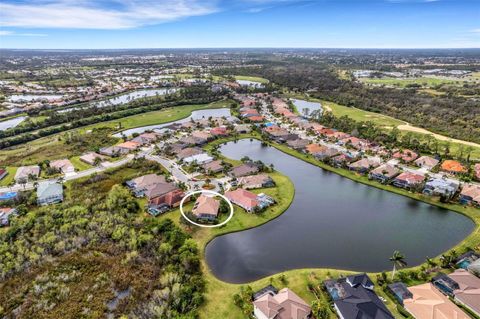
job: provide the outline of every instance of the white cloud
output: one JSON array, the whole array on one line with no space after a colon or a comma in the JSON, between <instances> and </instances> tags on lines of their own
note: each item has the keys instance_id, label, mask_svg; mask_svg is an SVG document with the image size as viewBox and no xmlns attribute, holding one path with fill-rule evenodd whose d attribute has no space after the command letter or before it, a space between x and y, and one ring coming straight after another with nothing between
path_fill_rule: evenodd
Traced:
<instances>
[{"instance_id":1,"label":"white cloud","mask_svg":"<svg viewBox=\"0 0 480 319\"><path fill-rule=\"evenodd\" d=\"M45 1L41 0L24 3L10 3L4 2L0 3L0 25L11 27L46 28L110 29L122 29L133 28L141 26L168 22L188 17L210 14L219 10L215 6L216 1L194 0L112 0L108 1L80 0L59 0Z\"/></svg>"},{"instance_id":2,"label":"white cloud","mask_svg":"<svg viewBox=\"0 0 480 319\"><path fill-rule=\"evenodd\" d=\"M469 32L476 33L480 33L480 28L476 29L474 29Z\"/></svg>"},{"instance_id":3,"label":"white cloud","mask_svg":"<svg viewBox=\"0 0 480 319\"><path fill-rule=\"evenodd\" d=\"M0 36L22 36L37 37L41 37L48 36L47 34L33 33L18 33L11 31L4 30L0 30Z\"/></svg>"}]
</instances>

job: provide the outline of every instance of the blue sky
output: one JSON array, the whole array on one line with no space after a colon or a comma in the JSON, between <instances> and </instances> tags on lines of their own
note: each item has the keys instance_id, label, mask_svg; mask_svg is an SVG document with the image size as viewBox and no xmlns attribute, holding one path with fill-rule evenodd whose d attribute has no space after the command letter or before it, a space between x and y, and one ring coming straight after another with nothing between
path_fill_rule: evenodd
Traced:
<instances>
[{"instance_id":1,"label":"blue sky","mask_svg":"<svg viewBox=\"0 0 480 319\"><path fill-rule=\"evenodd\" d=\"M445 48L480 47L480 0L319 0L315 1L299 0L202 0L0 0L0 48L74 49L79 48L194 48L227 47L300 47L323 48Z\"/></svg>"}]
</instances>

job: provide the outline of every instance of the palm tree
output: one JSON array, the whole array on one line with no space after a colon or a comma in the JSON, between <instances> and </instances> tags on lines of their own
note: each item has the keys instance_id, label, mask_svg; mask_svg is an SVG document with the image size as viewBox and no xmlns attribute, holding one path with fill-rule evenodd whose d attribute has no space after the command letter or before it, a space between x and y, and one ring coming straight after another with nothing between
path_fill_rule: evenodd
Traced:
<instances>
[{"instance_id":1,"label":"palm tree","mask_svg":"<svg viewBox=\"0 0 480 319\"><path fill-rule=\"evenodd\" d=\"M407 264L405 260L404 261L405 257L401 252L397 251L394 251L393 255L388 259L393 263L392 280L394 279L395 273L397 266L400 268L406 266Z\"/></svg>"}]
</instances>

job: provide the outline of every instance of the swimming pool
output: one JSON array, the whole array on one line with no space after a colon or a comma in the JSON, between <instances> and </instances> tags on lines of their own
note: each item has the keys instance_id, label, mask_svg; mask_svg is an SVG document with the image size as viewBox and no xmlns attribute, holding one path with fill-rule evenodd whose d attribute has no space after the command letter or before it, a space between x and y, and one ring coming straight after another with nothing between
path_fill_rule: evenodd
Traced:
<instances>
[{"instance_id":1,"label":"swimming pool","mask_svg":"<svg viewBox=\"0 0 480 319\"><path fill-rule=\"evenodd\" d=\"M17 192L7 192L5 193L0 193L0 200L10 200L16 197L17 196Z\"/></svg>"}]
</instances>

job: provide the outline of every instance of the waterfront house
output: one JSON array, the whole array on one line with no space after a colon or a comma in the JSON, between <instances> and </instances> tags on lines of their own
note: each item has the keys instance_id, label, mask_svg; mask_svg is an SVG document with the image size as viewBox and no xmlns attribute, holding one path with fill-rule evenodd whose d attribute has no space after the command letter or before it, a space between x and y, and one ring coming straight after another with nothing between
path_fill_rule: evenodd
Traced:
<instances>
[{"instance_id":1,"label":"waterfront house","mask_svg":"<svg viewBox=\"0 0 480 319\"><path fill-rule=\"evenodd\" d=\"M369 175L369 179L377 180L378 181L384 184L386 184L390 182L393 178L400 174L400 170L395 167L392 165L386 164L382 164L384 165L379 166L371 171L370 171Z\"/></svg>"},{"instance_id":2,"label":"waterfront house","mask_svg":"<svg viewBox=\"0 0 480 319\"><path fill-rule=\"evenodd\" d=\"M424 194L432 196L440 196L444 197L449 198L453 197L458 190L460 186L460 182L456 180L452 179L444 178L430 178L425 184L423 191Z\"/></svg>"},{"instance_id":3,"label":"waterfront house","mask_svg":"<svg viewBox=\"0 0 480 319\"><path fill-rule=\"evenodd\" d=\"M308 153L313 155L314 154L320 151L322 147L320 145L316 144L308 144L307 146L306 144L305 151Z\"/></svg>"},{"instance_id":4,"label":"waterfront house","mask_svg":"<svg viewBox=\"0 0 480 319\"><path fill-rule=\"evenodd\" d=\"M230 200L233 204L240 206L248 212L253 212L260 204L259 200L257 199L257 195L253 193L243 189L239 188L239 189L233 191L229 191L225 192L225 197Z\"/></svg>"},{"instance_id":5,"label":"waterfront house","mask_svg":"<svg viewBox=\"0 0 480 319\"><path fill-rule=\"evenodd\" d=\"M331 162L333 166L338 167L342 167L347 164L352 162L355 160L354 157L353 157L348 154L343 153L341 154L340 154L331 158Z\"/></svg>"},{"instance_id":6,"label":"waterfront house","mask_svg":"<svg viewBox=\"0 0 480 319\"><path fill-rule=\"evenodd\" d=\"M423 168L432 169L438 165L439 161L439 160L429 156L422 156L417 159L416 159L414 163L418 166Z\"/></svg>"},{"instance_id":7,"label":"waterfront house","mask_svg":"<svg viewBox=\"0 0 480 319\"><path fill-rule=\"evenodd\" d=\"M324 146L322 146L313 154L315 158L316 158L319 160L324 160L335 156L339 154L339 152L336 148L332 147Z\"/></svg>"},{"instance_id":8,"label":"waterfront house","mask_svg":"<svg viewBox=\"0 0 480 319\"><path fill-rule=\"evenodd\" d=\"M93 152L89 152L81 156L80 157L79 159L84 162L90 165L94 166L96 162L97 161L101 162L106 160L106 157L97 153ZM99 158L98 159L98 160L95 159Z\"/></svg>"},{"instance_id":9,"label":"waterfront house","mask_svg":"<svg viewBox=\"0 0 480 319\"><path fill-rule=\"evenodd\" d=\"M445 274L443 273L439 273L434 277L432 279L432 284L444 294L449 296L453 296L453 294L454 290L459 289L459 287L458 283Z\"/></svg>"},{"instance_id":10,"label":"waterfront house","mask_svg":"<svg viewBox=\"0 0 480 319\"><path fill-rule=\"evenodd\" d=\"M223 126L219 127L212 128L210 131L210 134L215 137L224 137L229 135L228 132L227 128Z\"/></svg>"},{"instance_id":11,"label":"waterfront house","mask_svg":"<svg viewBox=\"0 0 480 319\"><path fill-rule=\"evenodd\" d=\"M471 250L469 250L469 251L461 255L454 260L456 266L463 269L468 269L468 266L475 261L480 258L480 255L477 253Z\"/></svg>"},{"instance_id":12,"label":"waterfront house","mask_svg":"<svg viewBox=\"0 0 480 319\"><path fill-rule=\"evenodd\" d=\"M239 124L235 126L234 129L237 133L242 134L250 133L251 132L251 128L250 125L246 124Z\"/></svg>"},{"instance_id":13,"label":"waterfront house","mask_svg":"<svg viewBox=\"0 0 480 319\"><path fill-rule=\"evenodd\" d=\"M204 140L207 142L213 139L213 135L206 131L202 131L196 130L198 131L193 131L191 134L191 136L199 140Z\"/></svg>"},{"instance_id":14,"label":"waterfront house","mask_svg":"<svg viewBox=\"0 0 480 319\"><path fill-rule=\"evenodd\" d=\"M197 163L198 165L202 165L213 161L213 157L212 157L206 153L203 153L199 154L184 158L183 161L184 163L188 165L188 164Z\"/></svg>"},{"instance_id":15,"label":"waterfront house","mask_svg":"<svg viewBox=\"0 0 480 319\"><path fill-rule=\"evenodd\" d=\"M145 195L144 193L149 186L160 183L166 183L165 177L161 175L153 174L149 174L147 175L141 176L126 182L127 187L133 192L136 197L142 197Z\"/></svg>"},{"instance_id":16,"label":"waterfront house","mask_svg":"<svg viewBox=\"0 0 480 319\"><path fill-rule=\"evenodd\" d=\"M414 286L408 288L414 297L404 300L404 307L415 319L448 319L452 318L459 319L467 319L471 318L468 316L458 307L439 291L430 283L427 283Z\"/></svg>"},{"instance_id":17,"label":"waterfront house","mask_svg":"<svg viewBox=\"0 0 480 319\"><path fill-rule=\"evenodd\" d=\"M255 175L240 177L238 180L238 185L244 189L250 189L263 188L276 186L272 178L266 174L257 174L259 175Z\"/></svg>"},{"instance_id":18,"label":"waterfront house","mask_svg":"<svg viewBox=\"0 0 480 319\"><path fill-rule=\"evenodd\" d=\"M476 277L466 270L462 269L457 269L452 274L447 275L458 284L458 289L453 291L454 299L457 303L462 304L473 312L478 316L480 316L480 278Z\"/></svg>"},{"instance_id":19,"label":"waterfront house","mask_svg":"<svg viewBox=\"0 0 480 319\"><path fill-rule=\"evenodd\" d=\"M222 161L220 160L216 160L212 161L203 165L202 167L207 174L215 174L220 172L223 171L224 167L222 165Z\"/></svg>"},{"instance_id":20,"label":"waterfront house","mask_svg":"<svg viewBox=\"0 0 480 319\"><path fill-rule=\"evenodd\" d=\"M67 159L63 159L59 160L56 160L49 163L49 166L64 174L71 174L75 172L75 169L72 163Z\"/></svg>"},{"instance_id":21,"label":"waterfront house","mask_svg":"<svg viewBox=\"0 0 480 319\"><path fill-rule=\"evenodd\" d=\"M204 152L201 148L193 147L189 147L182 149L178 149L176 152L176 157L178 160L182 160L185 158L204 153Z\"/></svg>"},{"instance_id":22,"label":"waterfront house","mask_svg":"<svg viewBox=\"0 0 480 319\"><path fill-rule=\"evenodd\" d=\"M412 293L408 290L407 286L402 282L397 282L387 285L387 289L401 305L403 305L403 301L406 299L412 298L413 297Z\"/></svg>"},{"instance_id":23,"label":"waterfront house","mask_svg":"<svg viewBox=\"0 0 480 319\"><path fill-rule=\"evenodd\" d=\"M15 215L17 212L18 211L14 208L4 207L0 207L0 227L3 226L8 226L10 221L10 217Z\"/></svg>"},{"instance_id":24,"label":"waterfront house","mask_svg":"<svg viewBox=\"0 0 480 319\"><path fill-rule=\"evenodd\" d=\"M131 141L144 145L155 143L159 138L160 134L154 133L143 133L138 136L132 139Z\"/></svg>"},{"instance_id":25,"label":"waterfront house","mask_svg":"<svg viewBox=\"0 0 480 319\"><path fill-rule=\"evenodd\" d=\"M251 175L255 174L259 172L259 167L253 163L249 162L247 162L233 168L229 173L229 175L236 178L244 176Z\"/></svg>"},{"instance_id":26,"label":"waterfront house","mask_svg":"<svg viewBox=\"0 0 480 319\"><path fill-rule=\"evenodd\" d=\"M46 205L50 204L59 203L63 201L63 186L60 184L55 182L51 182L45 181L47 182L41 182L38 186L36 191L37 195L37 205Z\"/></svg>"},{"instance_id":27,"label":"waterfront house","mask_svg":"<svg viewBox=\"0 0 480 319\"><path fill-rule=\"evenodd\" d=\"M366 274L356 274L344 278L340 278L336 280L328 280L324 281L324 286L331 297L333 301L335 310L340 318L345 319L394 319L393 316L376 294L374 290L374 284Z\"/></svg>"},{"instance_id":28,"label":"waterfront house","mask_svg":"<svg viewBox=\"0 0 480 319\"><path fill-rule=\"evenodd\" d=\"M0 169L0 180L1 180L8 175L8 171L5 169Z\"/></svg>"},{"instance_id":29,"label":"waterfront house","mask_svg":"<svg viewBox=\"0 0 480 319\"><path fill-rule=\"evenodd\" d=\"M17 170L14 178L16 182L27 181L30 179L35 179L39 177L40 173L40 168L37 164L32 166L23 166L18 168Z\"/></svg>"},{"instance_id":30,"label":"waterfront house","mask_svg":"<svg viewBox=\"0 0 480 319\"><path fill-rule=\"evenodd\" d=\"M208 196L200 195L197 199L192 210L193 215L198 219L207 220L211 221L216 219L218 215L220 205L220 201Z\"/></svg>"},{"instance_id":31,"label":"waterfront house","mask_svg":"<svg viewBox=\"0 0 480 319\"><path fill-rule=\"evenodd\" d=\"M400 150L396 152L393 154L393 158L401 160L402 162L409 163L417 159L418 155L418 154L413 151L408 149L403 149L405 150Z\"/></svg>"},{"instance_id":32,"label":"waterfront house","mask_svg":"<svg viewBox=\"0 0 480 319\"><path fill-rule=\"evenodd\" d=\"M308 140L304 139L297 139L293 140L289 140L287 141L287 145L292 148L300 151L304 149L310 142Z\"/></svg>"},{"instance_id":33,"label":"waterfront house","mask_svg":"<svg viewBox=\"0 0 480 319\"><path fill-rule=\"evenodd\" d=\"M116 145L112 146L110 146L102 148L98 152L102 155L113 157L115 157L129 153L130 150L129 149L120 147Z\"/></svg>"},{"instance_id":34,"label":"waterfront house","mask_svg":"<svg viewBox=\"0 0 480 319\"><path fill-rule=\"evenodd\" d=\"M400 188L411 189L417 187L421 185L425 178L425 176L423 175L407 171L402 173L396 177L393 181L393 185Z\"/></svg>"},{"instance_id":35,"label":"waterfront house","mask_svg":"<svg viewBox=\"0 0 480 319\"><path fill-rule=\"evenodd\" d=\"M287 288L283 288L277 293L272 289L266 290L264 293L253 300L254 317L257 319L307 319L312 318L311 308L308 304L291 290Z\"/></svg>"},{"instance_id":36,"label":"waterfront house","mask_svg":"<svg viewBox=\"0 0 480 319\"><path fill-rule=\"evenodd\" d=\"M461 189L459 200L461 204L465 205L469 205L469 204L480 207L480 185L470 183L466 183L465 185L464 183L462 190Z\"/></svg>"},{"instance_id":37,"label":"waterfront house","mask_svg":"<svg viewBox=\"0 0 480 319\"><path fill-rule=\"evenodd\" d=\"M451 174L458 174L467 172L467 170L460 162L453 160L445 160L441 165L441 170L447 172Z\"/></svg>"},{"instance_id":38,"label":"waterfront house","mask_svg":"<svg viewBox=\"0 0 480 319\"><path fill-rule=\"evenodd\" d=\"M351 163L347 165L350 170L358 172L362 174L364 174L368 172L374 168L379 166L380 165L380 161L370 158L363 158L355 162Z\"/></svg>"}]
</instances>

